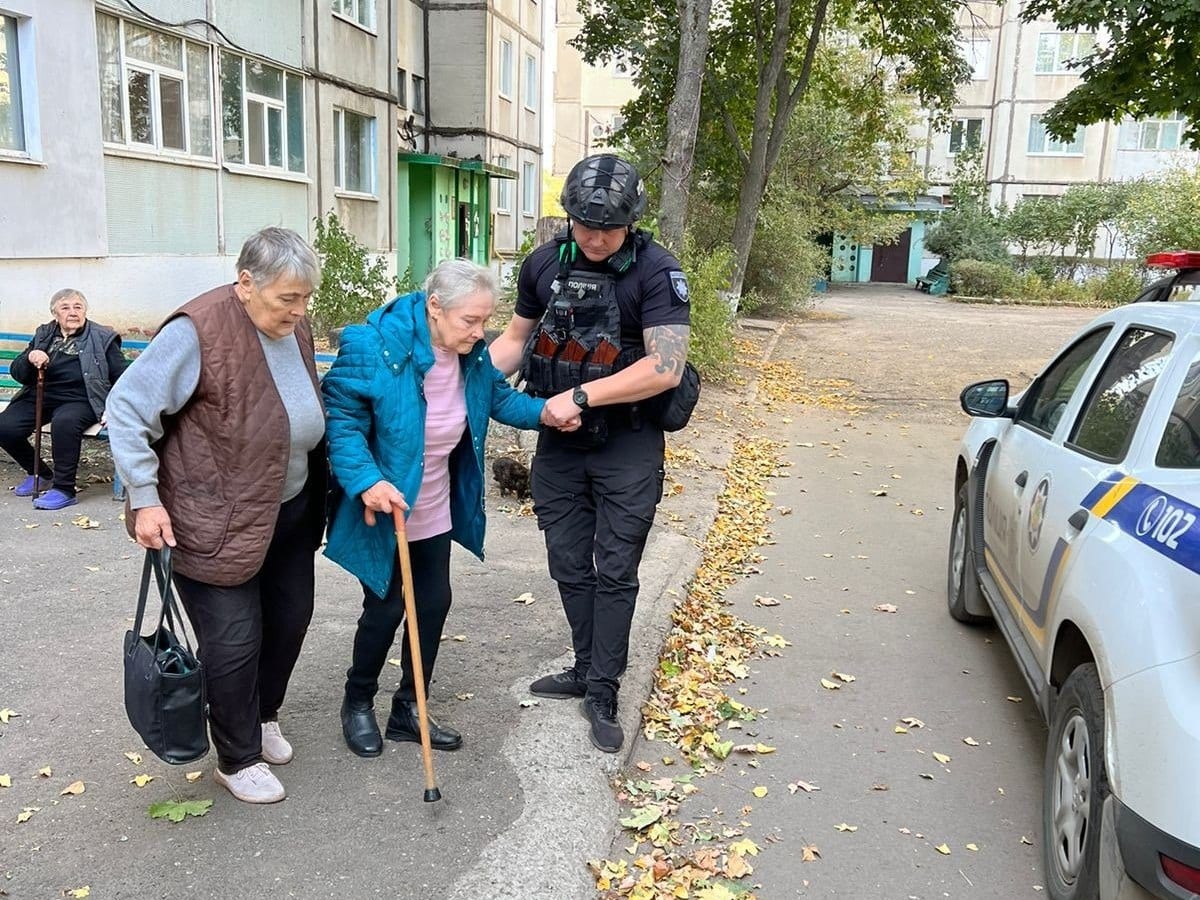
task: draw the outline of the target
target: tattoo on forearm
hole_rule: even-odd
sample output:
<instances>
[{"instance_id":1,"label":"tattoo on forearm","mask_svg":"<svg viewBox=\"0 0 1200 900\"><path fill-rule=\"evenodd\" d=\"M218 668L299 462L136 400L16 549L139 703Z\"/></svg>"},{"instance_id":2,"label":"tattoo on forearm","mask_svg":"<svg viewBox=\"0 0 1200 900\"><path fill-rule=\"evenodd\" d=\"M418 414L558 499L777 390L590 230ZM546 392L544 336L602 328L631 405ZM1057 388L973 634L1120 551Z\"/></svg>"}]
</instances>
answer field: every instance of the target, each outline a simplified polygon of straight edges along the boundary
<instances>
[{"instance_id":1,"label":"tattoo on forearm","mask_svg":"<svg viewBox=\"0 0 1200 900\"><path fill-rule=\"evenodd\" d=\"M660 374L682 374L686 360L690 333L690 327L686 325L668 325L646 328L643 333L647 356L656 360L656 371Z\"/></svg>"}]
</instances>

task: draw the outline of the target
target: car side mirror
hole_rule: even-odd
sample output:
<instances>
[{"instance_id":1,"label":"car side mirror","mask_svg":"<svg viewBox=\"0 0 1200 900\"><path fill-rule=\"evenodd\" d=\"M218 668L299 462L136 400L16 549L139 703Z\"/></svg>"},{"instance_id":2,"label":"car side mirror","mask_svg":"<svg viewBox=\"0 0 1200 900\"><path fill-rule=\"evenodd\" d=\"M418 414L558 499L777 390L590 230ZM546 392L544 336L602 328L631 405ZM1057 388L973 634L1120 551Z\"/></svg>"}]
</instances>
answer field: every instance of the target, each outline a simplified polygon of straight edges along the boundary
<instances>
[{"instance_id":1,"label":"car side mirror","mask_svg":"<svg viewBox=\"0 0 1200 900\"><path fill-rule=\"evenodd\" d=\"M972 417L999 418L1011 415L1008 407L1009 391L1009 382L1003 378L975 383L965 388L960 395L960 403L963 410Z\"/></svg>"}]
</instances>

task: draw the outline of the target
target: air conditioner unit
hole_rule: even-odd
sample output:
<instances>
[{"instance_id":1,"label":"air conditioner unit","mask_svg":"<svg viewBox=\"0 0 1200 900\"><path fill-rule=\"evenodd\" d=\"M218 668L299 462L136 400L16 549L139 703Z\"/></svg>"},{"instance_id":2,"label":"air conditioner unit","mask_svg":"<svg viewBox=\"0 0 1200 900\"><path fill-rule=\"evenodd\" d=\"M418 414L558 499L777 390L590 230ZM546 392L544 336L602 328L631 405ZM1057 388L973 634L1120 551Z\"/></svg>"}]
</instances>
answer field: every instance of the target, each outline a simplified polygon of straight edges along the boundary
<instances>
[{"instance_id":1,"label":"air conditioner unit","mask_svg":"<svg viewBox=\"0 0 1200 900\"><path fill-rule=\"evenodd\" d=\"M604 125L600 123L596 123L592 125L591 134L593 138L602 138L606 136L608 132L608 128Z\"/></svg>"}]
</instances>

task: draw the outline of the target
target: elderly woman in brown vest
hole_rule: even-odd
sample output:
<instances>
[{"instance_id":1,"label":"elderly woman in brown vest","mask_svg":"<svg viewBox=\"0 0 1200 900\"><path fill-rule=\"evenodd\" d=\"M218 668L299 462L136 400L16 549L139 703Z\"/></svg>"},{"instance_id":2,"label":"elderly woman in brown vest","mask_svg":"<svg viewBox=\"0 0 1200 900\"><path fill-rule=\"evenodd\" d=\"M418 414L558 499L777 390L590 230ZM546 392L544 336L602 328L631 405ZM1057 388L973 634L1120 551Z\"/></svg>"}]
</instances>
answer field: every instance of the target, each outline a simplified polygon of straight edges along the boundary
<instances>
[{"instance_id":1,"label":"elderly woman in brown vest","mask_svg":"<svg viewBox=\"0 0 1200 900\"><path fill-rule=\"evenodd\" d=\"M257 804L283 800L286 791L268 766L288 763L294 754L278 725L278 714L313 611L314 557L323 533L326 472L323 412L306 309L320 275L316 255L297 233L269 227L247 239L237 262L237 280L197 297L175 311L109 397L109 429L114 458L130 495L127 526L140 545L155 549L171 546L176 587L196 631L205 671L212 737L219 758L214 778L240 800Z\"/></svg>"}]
</instances>

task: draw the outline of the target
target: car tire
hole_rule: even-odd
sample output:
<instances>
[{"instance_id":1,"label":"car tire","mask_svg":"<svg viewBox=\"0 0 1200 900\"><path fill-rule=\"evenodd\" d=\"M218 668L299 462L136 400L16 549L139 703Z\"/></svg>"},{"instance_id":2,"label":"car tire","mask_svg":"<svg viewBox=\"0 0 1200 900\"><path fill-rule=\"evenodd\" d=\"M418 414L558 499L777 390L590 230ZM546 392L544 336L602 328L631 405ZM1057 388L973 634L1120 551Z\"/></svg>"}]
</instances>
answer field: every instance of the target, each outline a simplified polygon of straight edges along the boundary
<instances>
[{"instance_id":1,"label":"car tire","mask_svg":"<svg viewBox=\"0 0 1200 900\"><path fill-rule=\"evenodd\" d=\"M1105 768L1105 725L1104 698L1096 666L1091 662L1076 668L1067 679L1057 697L1052 714L1044 768L1043 803L1043 862L1048 896L1054 900L1091 900L1099 895L1101 823L1104 803L1110 791Z\"/></svg>"},{"instance_id":2,"label":"car tire","mask_svg":"<svg viewBox=\"0 0 1200 900\"><path fill-rule=\"evenodd\" d=\"M969 523L968 486L965 481L959 489L956 499L950 533L947 575L947 590L948 610L951 617L960 622L970 624L984 623L991 620L991 616L973 613L968 610L968 598L976 602L977 607L982 601L977 574L974 567L973 556L969 551Z\"/></svg>"}]
</instances>

